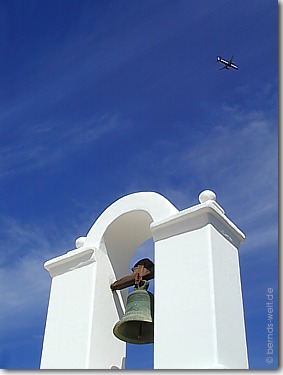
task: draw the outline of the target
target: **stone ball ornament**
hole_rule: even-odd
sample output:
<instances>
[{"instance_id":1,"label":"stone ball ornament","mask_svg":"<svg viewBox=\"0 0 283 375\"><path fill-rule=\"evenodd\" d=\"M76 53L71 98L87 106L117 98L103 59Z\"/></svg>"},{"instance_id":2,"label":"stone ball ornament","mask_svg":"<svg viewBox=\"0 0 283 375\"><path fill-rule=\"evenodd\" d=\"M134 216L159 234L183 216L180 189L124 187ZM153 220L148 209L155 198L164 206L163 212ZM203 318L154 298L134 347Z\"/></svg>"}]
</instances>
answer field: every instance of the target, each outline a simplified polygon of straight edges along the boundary
<instances>
[{"instance_id":1,"label":"stone ball ornament","mask_svg":"<svg viewBox=\"0 0 283 375\"><path fill-rule=\"evenodd\" d=\"M209 200L216 201L216 195L213 191L209 190L206 190L202 191L199 195L199 201L200 203L204 203Z\"/></svg>"}]
</instances>

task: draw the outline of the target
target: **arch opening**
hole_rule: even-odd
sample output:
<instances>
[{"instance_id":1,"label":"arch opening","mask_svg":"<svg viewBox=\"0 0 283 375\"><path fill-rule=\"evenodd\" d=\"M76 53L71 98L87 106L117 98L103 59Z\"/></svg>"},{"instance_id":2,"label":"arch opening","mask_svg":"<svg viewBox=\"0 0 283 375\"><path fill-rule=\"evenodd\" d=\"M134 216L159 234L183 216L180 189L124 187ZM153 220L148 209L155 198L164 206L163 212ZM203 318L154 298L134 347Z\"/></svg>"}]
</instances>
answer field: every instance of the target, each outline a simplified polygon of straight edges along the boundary
<instances>
[{"instance_id":1,"label":"arch opening","mask_svg":"<svg viewBox=\"0 0 283 375\"><path fill-rule=\"evenodd\" d=\"M123 213L109 225L103 237L104 246L106 251L116 278L116 280L130 273L133 266L137 261L148 256L154 263L154 244L150 227L153 220L147 211L140 210ZM125 369L153 369L153 360L154 344L136 345L126 343L126 356L124 360ZM133 286L120 291L123 299L125 307L128 295L133 290ZM121 309L119 304L119 300L115 298L115 303L117 310L120 310L119 317L121 320ZM149 291L154 294L154 279L150 281Z\"/></svg>"},{"instance_id":2,"label":"arch opening","mask_svg":"<svg viewBox=\"0 0 283 375\"><path fill-rule=\"evenodd\" d=\"M152 234L150 230L150 224L154 221L148 212L141 210L136 210L121 215L110 224L105 232L103 239L104 245L114 273L117 280L118 279L128 274L129 274L129 267L134 254L141 244L150 238L152 238ZM127 297L127 289L121 291L122 297L125 305Z\"/></svg>"}]
</instances>

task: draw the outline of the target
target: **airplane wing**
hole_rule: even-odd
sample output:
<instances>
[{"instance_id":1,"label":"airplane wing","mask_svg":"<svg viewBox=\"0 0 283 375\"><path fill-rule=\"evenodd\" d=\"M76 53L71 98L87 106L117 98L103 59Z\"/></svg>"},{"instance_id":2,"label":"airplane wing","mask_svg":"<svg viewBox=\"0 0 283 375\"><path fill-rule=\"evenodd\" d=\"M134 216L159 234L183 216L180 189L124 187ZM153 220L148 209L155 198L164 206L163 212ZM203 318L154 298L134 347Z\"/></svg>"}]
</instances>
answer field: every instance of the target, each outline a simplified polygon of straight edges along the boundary
<instances>
[{"instance_id":1,"label":"airplane wing","mask_svg":"<svg viewBox=\"0 0 283 375\"><path fill-rule=\"evenodd\" d=\"M229 61L229 65L233 64L232 63L233 57L233 54L231 58Z\"/></svg>"},{"instance_id":2,"label":"airplane wing","mask_svg":"<svg viewBox=\"0 0 283 375\"><path fill-rule=\"evenodd\" d=\"M226 65L224 66L218 70L228 69L228 67Z\"/></svg>"}]
</instances>

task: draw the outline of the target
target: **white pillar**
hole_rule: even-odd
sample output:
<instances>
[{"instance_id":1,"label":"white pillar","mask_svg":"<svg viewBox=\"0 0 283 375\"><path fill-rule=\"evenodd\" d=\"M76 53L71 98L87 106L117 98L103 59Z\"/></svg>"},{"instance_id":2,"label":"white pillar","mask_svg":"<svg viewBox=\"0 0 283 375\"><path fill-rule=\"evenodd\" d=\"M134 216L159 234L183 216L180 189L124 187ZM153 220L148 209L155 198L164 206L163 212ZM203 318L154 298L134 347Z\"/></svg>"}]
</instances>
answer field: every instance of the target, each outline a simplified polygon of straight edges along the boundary
<instances>
[{"instance_id":1,"label":"white pillar","mask_svg":"<svg viewBox=\"0 0 283 375\"><path fill-rule=\"evenodd\" d=\"M40 369L100 369L123 368L126 354L126 344L113 337L112 328L123 313L123 303L117 292L113 294L109 287L110 280L115 280L106 252L90 247L81 247L66 254L46 262L45 267L49 272L52 278L50 297L44 339ZM83 245L80 240L79 246Z\"/></svg>"},{"instance_id":2,"label":"white pillar","mask_svg":"<svg viewBox=\"0 0 283 375\"><path fill-rule=\"evenodd\" d=\"M151 228L155 243L155 320L154 343L154 369L211 369L215 368L248 369L248 364L242 296L238 254L238 247L245 237L241 231L224 215L224 211L215 201L215 194L209 191L205 191L200 196L200 204L180 212L168 218L152 224Z\"/></svg>"}]
</instances>

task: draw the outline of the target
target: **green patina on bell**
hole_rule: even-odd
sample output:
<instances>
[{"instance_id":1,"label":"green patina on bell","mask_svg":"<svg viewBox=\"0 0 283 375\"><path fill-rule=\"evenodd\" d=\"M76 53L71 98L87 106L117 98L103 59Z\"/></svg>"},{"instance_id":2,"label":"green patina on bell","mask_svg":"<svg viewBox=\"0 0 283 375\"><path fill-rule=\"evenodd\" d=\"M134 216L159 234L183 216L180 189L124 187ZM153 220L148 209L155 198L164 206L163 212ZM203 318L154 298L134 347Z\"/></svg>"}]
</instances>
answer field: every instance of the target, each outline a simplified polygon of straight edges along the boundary
<instances>
[{"instance_id":1,"label":"green patina on bell","mask_svg":"<svg viewBox=\"0 0 283 375\"><path fill-rule=\"evenodd\" d=\"M116 323L113 329L113 332L116 337L125 342L135 344L144 344L153 343L154 335L153 312L153 294L147 291L149 283L145 280L143 285L139 287L135 287L134 291L130 293L127 299L127 303L125 313L121 320Z\"/></svg>"}]
</instances>

